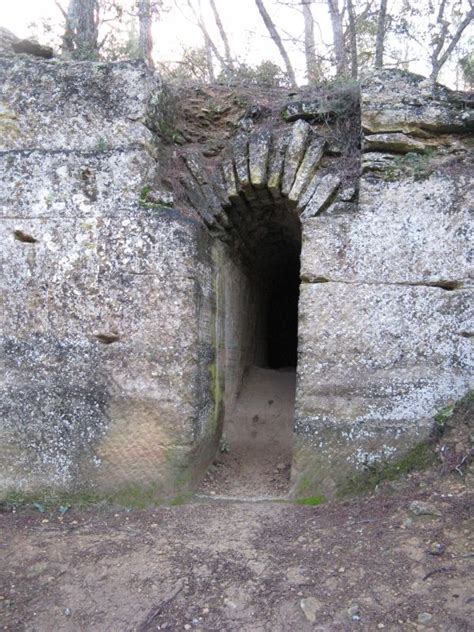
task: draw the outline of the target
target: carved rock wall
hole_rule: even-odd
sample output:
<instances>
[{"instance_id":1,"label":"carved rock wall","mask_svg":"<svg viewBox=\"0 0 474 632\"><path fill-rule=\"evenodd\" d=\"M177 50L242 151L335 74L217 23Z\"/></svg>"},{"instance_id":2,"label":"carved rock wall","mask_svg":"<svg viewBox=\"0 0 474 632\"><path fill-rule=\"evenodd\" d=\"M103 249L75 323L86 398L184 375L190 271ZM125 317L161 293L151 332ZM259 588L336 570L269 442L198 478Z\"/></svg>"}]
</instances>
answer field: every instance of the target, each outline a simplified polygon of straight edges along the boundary
<instances>
[{"instance_id":1,"label":"carved rock wall","mask_svg":"<svg viewBox=\"0 0 474 632\"><path fill-rule=\"evenodd\" d=\"M303 94L283 109L283 118L242 120L223 152L209 159L196 147L165 147L157 136L164 119L163 88L158 78L138 63L112 64L40 62L8 56L0 64L4 89L0 112L2 179L0 188L3 268L3 420L0 426L1 489L90 488L103 492L131 488L153 488L158 496L194 487L214 455L225 415L232 410L246 367L265 363L265 302L268 294L301 259L293 492L335 494L353 474L378 461L396 458L429 434L436 410L465 393L471 381L472 299L468 134L472 111L464 97L439 88L429 93L423 80L412 75L384 71L361 83L362 140L361 175L333 134L338 118L353 117L338 141L356 147L359 140L359 111L326 97ZM170 164L174 169L175 192L165 175Z\"/></svg>"},{"instance_id":2,"label":"carved rock wall","mask_svg":"<svg viewBox=\"0 0 474 632\"><path fill-rule=\"evenodd\" d=\"M303 244L301 262L300 331L293 481L297 493L338 493L354 474L376 464L401 456L431 433L435 412L464 395L472 384L472 308L473 300L472 257L472 168L468 138L472 123L472 107L440 86L434 96L421 76L383 71L361 84L361 119L364 132L359 204L349 215L330 211L303 222Z\"/></svg>"},{"instance_id":3,"label":"carved rock wall","mask_svg":"<svg viewBox=\"0 0 474 632\"><path fill-rule=\"evenodd\" d=\"M167 208L143 202L143 191L154 179L160 151L147 119L160 99L162 84L139 64L45 63L8 58L1 65L4 95L1 193L2 225L2 423L0 427L1 489L33 490L48 487L112 491L132 486L154 487L158 496L189 487L197 470L204 468L214 451L216 439L211 433L214 410L211 389L213 299L211 245L207 232L195 221Z\"/></svg>"}]
</instances>

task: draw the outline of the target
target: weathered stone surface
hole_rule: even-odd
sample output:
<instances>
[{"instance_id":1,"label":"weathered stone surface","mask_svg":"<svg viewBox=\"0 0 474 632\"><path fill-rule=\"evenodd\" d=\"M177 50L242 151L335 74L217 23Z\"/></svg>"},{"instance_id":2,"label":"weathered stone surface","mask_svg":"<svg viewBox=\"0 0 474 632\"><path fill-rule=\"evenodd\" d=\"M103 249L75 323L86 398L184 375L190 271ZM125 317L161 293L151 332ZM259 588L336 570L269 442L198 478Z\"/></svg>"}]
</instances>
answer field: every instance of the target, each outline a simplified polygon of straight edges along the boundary
<instances>
[{"instance_id":1,"label":"weathered stone surface","mask_svg":"<svg viewBox=\"0 0 474 632\"><path fill-rule=\"evenodd\" d=\"M362 174L372 172L378 172L382 173L392 166L395 158L393 154L389 153L369 152L365 152L362 156L362 161L361 168Z\"/></svg>"},{"instance_id":2,"label":"weathered stone surface","mask_svg":"<svg viewBox=\"0 0 474 632\"><path fill-rule=\"evenodd\" d=\"M324 139L319 138L315 138L311 141L296 175L296 177L292 187L288 195L288 199L294 203L298 202L303 192L308 186L318 167L323 156L325 144Z\"/></svg>"},{"instance_id":3,"label":"weathered stone surface","mask_svg":"<svg viewBox=\"0 0 474 632\"><path fill-rule=\"evenodd\" d=\"M409 180L391 183L381 182L374 183L364 182L361 187L358 212L345 216L334 217L325 215L304 221L301 271L302 277L308 280L323 278L335 281L372 283L431 283L456 282L466 284L472 283L472 253L468 245L473 239L473 229L469 186L470 178L468 172L463 176L432 175L428 180L416 182Z\"/></svg>"},{"instance_id":4,"label":"weathered stone surface","mask_svg":"<svg viewBox=\"0 0 474 632\"><path fill-rule=\"evenodd\" d=\"M245 134L241 134L234 139L232 144L234 165L237 183L240 190L248 192L250 189L250 177L248 159L248 138Z\"/></svg>"},{"instance_id":5,"label":"weathered stone surface","mask_svg":"<svg viewBox=\"0 0 474 632\"><path fill-rule=\"evenodd\" d=\"M328 122L332 120L337 116L337 112L340 111L339 105L339 101L335 101L323 96L308 100L298 100L287 104L282 111L282 117L288 122L293 122L299 120L308 120L314 122Z\"/></svg>"},{"instance_id":6,"label":"weathered stone surface","mask_svg":"<svg viewBox=\"0 0 474 632\"><path fill-rule=\"evenodd\" d=\"M279 134L274 140L268 166L268 171L267 188L276 199L281 198L281 188L286 149L290 140L290 134Z\"/></svg>"},{"instance_id":7,"label":"weathered stone surface","mask_svg":"<svg viewBox=\"0 0 474 632\"><path fill-rule=\"evenodd\" d=\"M12 46L19 38L13 33L7 29L0 26L0 53L11 53L13 50Z\"/></svg>"},{"instance_id":8,"label":"weathered stone surface","mask_svg":"<svg viewBox=\"0 0 474 632\"><path fill-rule=\"evenodd\" d=\"M161 115L161 82L141 64L48 63L8 55L0 71L6 89L0 112L5 177L0 184L3 268L4 420L0 425L1 490L49 487L112 489L133 485L151 486L158 495L192 487L214 455L225 413L233 408L245 372L252 363L265 364L268 354L266 329L270 281L290 265L297 269L301 215L304 233L299 333L299 374L293 479L296 493L331 493L350 475L379 460L397 457L429 434L433 412L465 392L469 382L471 314L467 169L459 161L466 157L466 144L445 130L466 131L465 102L440 88L431 102L419 80L395 73L387 87L378 77L362 86L362 116L379 123L391 112L385 93L395 94L401 83L412 91L390 116L395 128L372 138L372 151L362 154L367 176L355 184L356 169L333 152L322 160L322 145L309 124L299 119L292 127L252 118L252 134L240 132L232 141L219 131L220 165L215 154L162 146L156 133ZM422 154L393 155L413 130L418 137L444 132L429 143L453 163L433 174L416 161L398 182L395 166L411 157L424 162ZM178 182L173 199L161 196ZM162 207L175 199L182 211Z\"/></svg>"},{"instance_id":9,"label":"weathered stone surface","mask_svg":"<svg viewBox=\"0 0 474 632\"><path fill-rule=\"evenodd\" d=\"M471 104L443 86L437 85L433 90L428 80L418 75L400 70L384 69L375 73L371 71L370 76L361 82L362 129L367 133L391 132L416 133L420 136L424 131L429 133L460 132L467 131L474 126L474 111Z\"/></svg>"},{"instance_id":10,"label":"weathered stone surface","mask_svg":"<svg viewBox=\"0 0 474 632\"><path fill-rule=\"evenodd\" d=\"M306 148L311 132L311 128L309 124L299 119L297 122L293 124L291 138L285 156L282 180L281 190L284 195L288 195L293 185L300 164L305 154Z\"/></svg>"},{"instance_id":11,"label":"weathered stone surface","mask_svg":"<svg viewBox=\"0 0 474 632\"><path fill-rule=\"evenodd\" d=\"M319 177L315 184L314 192L301 216L306 219L307 218L313 217L323 210L332 200L334 198L341 181L340 177L334 174L326 174Z\"/></svg>"},{"instance_id":12,"label":"weathered stone surface","mask_svg":"<svg viewBox=\"0 0 474 632\"><path fill-rule=\"evenodd\" d=\"M429 434L433 416L446 402L461 397L469 387L472 365L471 342L461 334L472 315L472 290L449 292L439 288L330 283L302 284L300 295L298 384L297 388L295 466L294 479L297 486L307 484L312 492L333 493L352 471L401 453Z\"/></svg>"},{"instance_id":13,"label":"weathered stone surface","mask_svg":"<svg viewBox=\"0 0 474 632\"><path fill-rule=\"evenodd\" d=\"M420 153L424 153L426 149L425 144L422 142L399 132L392 133L386 133L366 135L364 139L364 150L372 152L380 151L384 152L403 153L413 152Z\"/></svg>"},{"instance_id":14,"label":"weathered stone surface","mask_svg":"<svg viewBox=\"0 0 474 632\"><path fill-rule=\"evenodd\" d=\"M117 208L125 209L131 205L136 206L145 187L153 181L157 163L147 152L132 148L128 151L73 152L67 149L60 151L45 151L38 149L31 151L15 151L0 153L0 168L7 176L0 181L0 215L5 217L40 218L96 217L106 211L112 213Z\"/></svg>"},{"instance_id":15,"label":"weathered stone surface","mask_svg":"<svg viewBox=\"0 0 474 632\"><path fill-rule=\"evenodd\" d=\"M3 68L10 108L13 103L19 133L2 154L4 177L1 182L2 324L2 422L0 426L1 494L11 489L35 490L46 488L114 490L135 485L154 488L159 495L187 488L212 457L217 441L219 412L211 386L212 342L212 269L209 236L197 222L161 206L148 195L156 181L155 149L134 141L152 134L145 126L149 106L160 83L139 64L53 64L8 59ZM111 134L109 148L90 149L90 139L99 129ZM12 69L19 72L14 87ZM79 118L85 127L74 128Z\"/></svg>"},{"instance_id":16,"label":"weathered stone surface","mask_svg":"<svg viewBox=\"0 0 474 632\"><path fill-rule=\"evenodd\" d=\"M266 185L267 177L267 170L269 157L271 146L271 134L270 130L265 130L262 132L254 135L250 138L249 145L249 171L251 184L257 188L262 188Z\"/></svg>"},{"instance_id":17,"label":"weathered stone surface","mask_svg":"<svg viewBox=\"0 0 474 632\"><path fill-rule=\"evenodd\" d=\"M227 155L222 159L221 165L225 189L226 194L231 202L239 199L239 195L233 162L231 156Z\"/></svg>"},{"instance_id":18,"label":"weathered stone surface","mask_svg":"<svg viewBox=\"0 0 474 632\"><path fill-rule=\"evenodd\" d=\"M4 27L0 27L0 52L4 54L29 54L38 57L49 59L53 58L53 50L51 47L42 45L33 40L27 39L20 39L10 31Z\"/></svg>"},{"instance_id":19,"label":"weathered stone surface","mask_svg":"<svg viewBox=\"0 0 474 632\"><path fill-rule=\"evenodd\" d=\"M212 404L201 402L201 413L195 406L196 364L204 330L198 333L193 295L210 291L196 257L195 227L151 210L128 211L84 222L85 218L70 220L53 219L29 221L27 228L38 240L31 244L14 240L12 229L19 225L17 220L4 221L3 264L8 295L16 294L16 300L5 305L2 324L4 352L3 417L1 452L3 465L2 490L12 488L33 489L48 487L116 489L129 484L153 485L163 494L180 486L184 467L190 467L189 455L194 437L205 431L207 417L212 416Z\"/></svg>"},{"instance_id":20,"label":"weathered stone surface","mask_svg":"<svg viewBox=\"0 0 474 632\"><path fill-rule=\"evenodd\" d=\"M151 151L154 146L153 134L145 124L152 112L152 104L159 101L162 89L161 82L157 76L148 72L144 64L137 62L120 62L112 64L74 62L62 63L41 61L13 56L3 59L0 65L0 82L2 86L0 125L0 149L31 149L37 147L54 150L102 151L133 146L144 146ZM84 102L94 103L94 107L84 108ZM5 125L7 134L3 133Z\"/></svg>"}]
</instances>

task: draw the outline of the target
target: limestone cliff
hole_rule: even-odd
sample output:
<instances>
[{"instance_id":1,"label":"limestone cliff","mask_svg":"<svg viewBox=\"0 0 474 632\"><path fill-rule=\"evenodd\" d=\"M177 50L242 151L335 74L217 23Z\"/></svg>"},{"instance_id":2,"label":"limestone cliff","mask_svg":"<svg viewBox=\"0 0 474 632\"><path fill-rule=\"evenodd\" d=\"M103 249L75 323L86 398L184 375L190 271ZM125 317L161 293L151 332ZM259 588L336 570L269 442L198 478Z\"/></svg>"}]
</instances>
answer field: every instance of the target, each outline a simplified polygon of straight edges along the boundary
<instances>
[{"instance_id":1,"label":"limestone cliff","mask_svg":"<svg viewBox=\"0 0 474 632\"><path fill-rule=\"evenodd\" d=\"M470 204L472 105L466 97L438 86L433 94L423 78L396 71L382 71L352 88L336 91L305 89L291 96L280 90L264 94L222 87L169 89L140 63L48 62L10 55L0 59L2 98L0 106L1 160L3 347L3 410L0 428L1 489L85 488L106 491L128 486L152 487L161 495L193 487L213 457L226 413L235 401L246 368L266 362L264 316L269 288L301 268L293 483L295 493L334 493L352 473L377 461L395 458L429 434L436 410L464 394L470 385L472 325L472 273L469 256L472 222Z\"/></svg>"}]
</instances>

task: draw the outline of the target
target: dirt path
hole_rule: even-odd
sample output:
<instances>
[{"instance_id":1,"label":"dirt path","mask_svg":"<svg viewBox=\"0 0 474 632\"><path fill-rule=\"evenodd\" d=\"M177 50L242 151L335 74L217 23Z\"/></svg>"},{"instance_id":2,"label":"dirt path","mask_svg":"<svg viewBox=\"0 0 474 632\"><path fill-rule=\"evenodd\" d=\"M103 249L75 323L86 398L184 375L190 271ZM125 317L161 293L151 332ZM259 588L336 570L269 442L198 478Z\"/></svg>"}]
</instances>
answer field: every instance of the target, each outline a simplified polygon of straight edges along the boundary
<instances>
[{"instance_id":1,"label":"dirt path","mask_svg":"<svg viewBox=\"0 0 474 632\"><path fill-rule=\"evenodd\" d=\"M473 550L473 497L462 483L441 484L436 478L420 483L413 478L403 487L384 490L380 495L314 507L275 503L249 503L200 501L181 506L128 511L104 507L79 511L73 507L63 518L57 513L41 514L31 509L0 514L0 627L11 632L144 632L193 630L197 632L339 632L417 631L469 632L474 615ZM417 515L409 508L414 499L427 504L427 514Z\"/></svg>"},{"instance_id":2,"label":"dirt path","mask_svg":"<svg viewBox=\"0 0 474 632\"><path fill-rule=\"evenodd\" d=\"M274 370L252 367L246 377L234 410L227 421L224 430L224 439L226 450L219 455L200 489L201 493L218 496L229 496L239 498L283 497L288 493L292 443L292 429L294 413L295 385L295 370Z\"/></svg>"}]
</instances>

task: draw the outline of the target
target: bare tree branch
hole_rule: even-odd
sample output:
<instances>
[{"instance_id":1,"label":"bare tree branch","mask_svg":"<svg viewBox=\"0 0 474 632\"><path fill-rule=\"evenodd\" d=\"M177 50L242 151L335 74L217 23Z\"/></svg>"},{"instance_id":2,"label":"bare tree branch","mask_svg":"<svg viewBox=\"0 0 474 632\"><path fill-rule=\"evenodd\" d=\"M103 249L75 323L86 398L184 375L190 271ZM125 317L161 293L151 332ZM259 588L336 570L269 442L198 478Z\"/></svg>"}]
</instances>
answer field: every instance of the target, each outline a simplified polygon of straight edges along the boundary
<instances>
[{"instance_id":1,"label":"bare tree branch","mask_svg":"<svg viewBox=\"0 0 474 632\"><path fill-rule=\"evenodd\" d=\"M226 63L228 67L232 69L234 65L233 62L231 51L226 31L225 30L214 0L209 0L211 8L212 9L217 27L224 46Z\"/></svg>"},{"instance_id":2,"label":"bare tree branch","mask_svg":"<svg viewBox=\"0 0 474 632\"><path fill-rule=\"evenodd\" d=\"M263 0L255 0L258 9L264 23L273 41L277 47L283 60L286 70L288 76L292 85L296 87L296 80L294 71L287 52L283 44L280 36L274 24L263 3Z\"/></svg>"}]
</instances>

